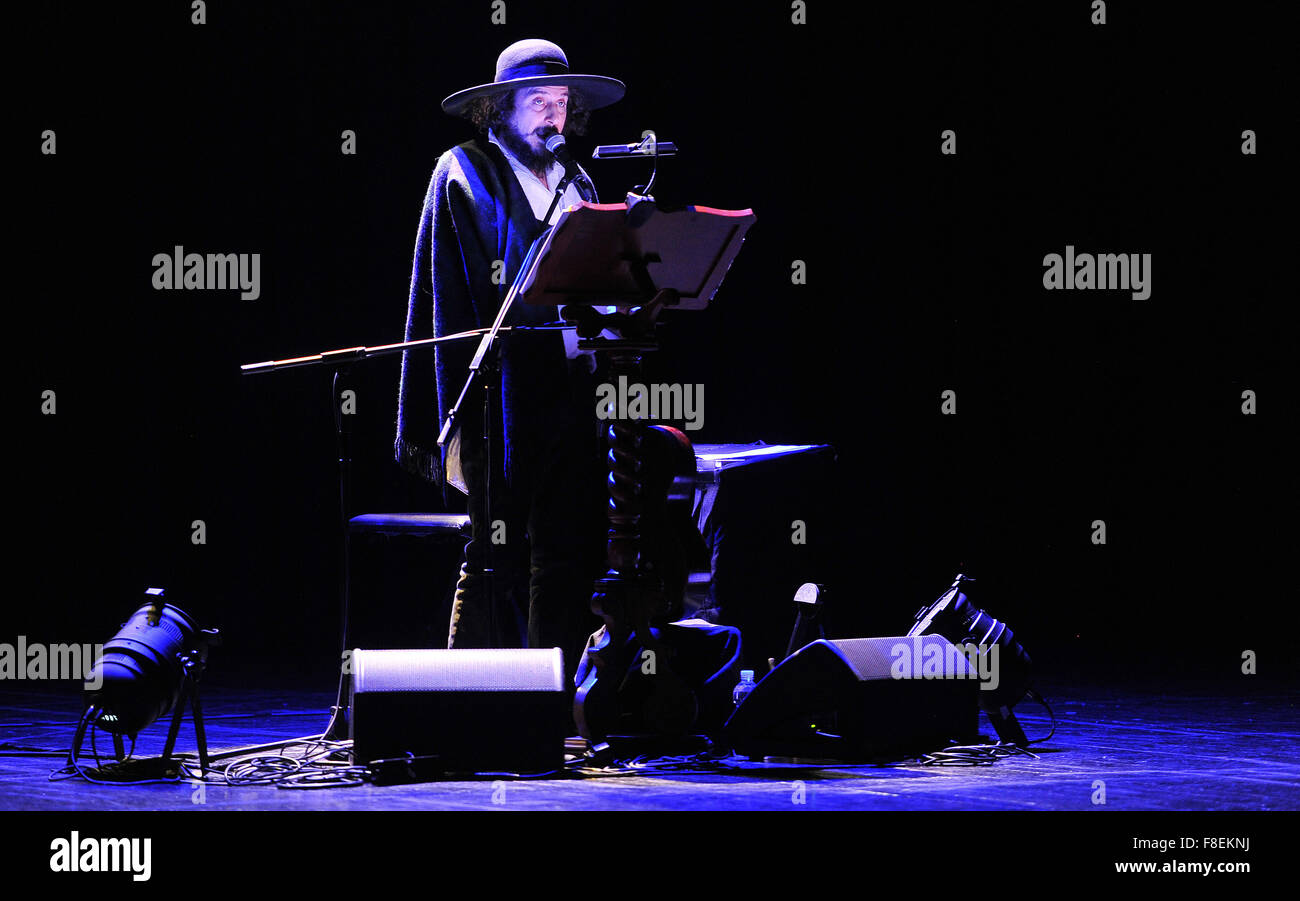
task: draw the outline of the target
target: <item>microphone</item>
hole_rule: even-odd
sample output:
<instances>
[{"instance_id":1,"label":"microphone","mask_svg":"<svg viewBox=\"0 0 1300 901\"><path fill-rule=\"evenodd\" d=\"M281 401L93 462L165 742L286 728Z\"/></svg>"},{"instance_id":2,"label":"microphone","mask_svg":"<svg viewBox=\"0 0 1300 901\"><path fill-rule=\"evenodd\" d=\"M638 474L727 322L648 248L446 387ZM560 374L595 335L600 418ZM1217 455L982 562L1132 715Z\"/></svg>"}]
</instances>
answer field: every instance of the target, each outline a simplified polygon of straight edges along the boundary
<instances>
[{"instance_id":1,"label":"microphone","mask_svg":"<svg viewBox=\"0 0 1300 901\"><path fill-rule=\"evenodd\" d=\"M558 132L554 132L545 139L546 148L564 168L567 176L571 177L584 200L591 202L598 202L594 186L586 172L567 149L565 137Z\"/></svg>"},{"instance_id":2,"label":"microphone","mask_svg":"<svg viewBox=\"0 0 1300 901\"><path fill-rule=\"evenodd\" d=\"M558 132L554 132L545 139L545 147L564 167L567 174L576 175L580 170L576 161L567 149L565 137Z\"/></svg>"}]
</instances>

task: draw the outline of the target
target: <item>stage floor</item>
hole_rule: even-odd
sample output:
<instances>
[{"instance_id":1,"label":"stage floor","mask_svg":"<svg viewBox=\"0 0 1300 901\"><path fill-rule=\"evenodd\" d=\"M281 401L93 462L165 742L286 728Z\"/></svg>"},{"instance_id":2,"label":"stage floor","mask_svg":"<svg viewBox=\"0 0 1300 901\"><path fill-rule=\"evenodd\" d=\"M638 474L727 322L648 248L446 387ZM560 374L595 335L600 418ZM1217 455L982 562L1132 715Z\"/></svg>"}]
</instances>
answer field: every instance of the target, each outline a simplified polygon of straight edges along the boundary
<instances>
[{"instance_id":1,"label":"stage floor","mask_svg":"<svg viewBox=\"0 0 1300 901\"><path fill-rule=\"evenodd\" d=\"M0 809L37 811L250 810L526 810L530 811L985 810L1294 810L1300 808L1300 772L1295 685L1252 681L1247 692L1239 681L1188 683L1161 691L1073 684L1039 685L1056 713L1057 729L1050 741L1030 747L1036 756L1007 757L987 766L933 767L913 761L884 766L849 766L731 758L703 767L681 759L662 759L583 778L508 779L492 777L389 786L363 785L296 790L267 785L237 786L214 784L97 785L78 778L50 779L64 762L81 708L77 692L8 681L0 692ZM203 701L210 750L219 751L319 733L326 727L332 691L208 688ZM1042 707L1026 701L1016 710L1030 738L1046 735L1051 724ZM139 736L136 758L160 755L166 728L157 722ZM182 726L178 751L196 750L188 715ZM111 743L101 734L100 756L111 754ZM93 766L88 743L82 759ZM993 735L982 715L980 728Z\"/></svg>"}]
</instances>

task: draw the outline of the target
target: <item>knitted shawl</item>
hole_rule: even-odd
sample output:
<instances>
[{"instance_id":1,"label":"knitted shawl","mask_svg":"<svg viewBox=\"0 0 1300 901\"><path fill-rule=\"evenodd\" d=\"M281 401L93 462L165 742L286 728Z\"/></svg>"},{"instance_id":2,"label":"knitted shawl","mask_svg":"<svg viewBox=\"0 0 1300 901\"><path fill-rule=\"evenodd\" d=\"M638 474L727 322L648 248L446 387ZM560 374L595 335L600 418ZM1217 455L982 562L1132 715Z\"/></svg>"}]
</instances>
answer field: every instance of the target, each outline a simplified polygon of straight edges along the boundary
<instances>
[{"instance_id":1,"label":"knitted shawl","mask_svg":"<svg viewBox=\"0 0 1300 901\"><path fill-rule=\"evenodd\" d=\"M533 241L543 229L503 153L483 137L452 148L439 158L426 193L415 247L405 334L405 341L444 336L491 325ZM474 338L403 352L394 457L402 468L436 484L444 484L444 461L436 442L442 423L459 394L479 339ZM520 409L534 399L539 385L556 386L565 375L563 345L558 330L527 333L515 332L505 340L501 358L501 401L495 405L505 437L505 473L508 479L515 456L520 450ZM505 325L536 325L556 319L553 307L528 305L515 301ZM505 264L494 273L496 260ZM469 411L462 410L462 424Z\"/></svg>"}]
</instances>

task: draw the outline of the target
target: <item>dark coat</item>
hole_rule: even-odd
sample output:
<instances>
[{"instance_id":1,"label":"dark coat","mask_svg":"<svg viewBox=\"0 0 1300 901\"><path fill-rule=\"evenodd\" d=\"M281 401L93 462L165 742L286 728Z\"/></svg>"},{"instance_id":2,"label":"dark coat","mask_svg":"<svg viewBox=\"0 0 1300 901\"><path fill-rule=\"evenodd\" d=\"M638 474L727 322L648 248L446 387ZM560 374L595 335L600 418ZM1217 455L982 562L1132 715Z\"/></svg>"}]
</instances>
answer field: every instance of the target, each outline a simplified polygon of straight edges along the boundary
<instances>
[{"instance_id":1,"label":"dark coat","mask_svg":"<svg viewBox=\"0 0 1300 901\"><path fill-rule=\"evenodd\" d=\"M452 148L439 158L428 188L415 247L405 337L409 341L490 327L531 244L543 229L502 152L483 137ZM478 338L403 353L395 452L398 464L434 484L444 483L444 463L435 440L462 387ZM562 339L558 331L511 334L502 353L500 412L506 441L505 470L509 475L515 455L523 451L518 424L521 410L544 396L537 387L562 384L566 371ZM505 325L535 325L555 320L555 308L514 303ZM504 261L503 273L493 280L494 261Z\"/></svg>"}]
</instances>

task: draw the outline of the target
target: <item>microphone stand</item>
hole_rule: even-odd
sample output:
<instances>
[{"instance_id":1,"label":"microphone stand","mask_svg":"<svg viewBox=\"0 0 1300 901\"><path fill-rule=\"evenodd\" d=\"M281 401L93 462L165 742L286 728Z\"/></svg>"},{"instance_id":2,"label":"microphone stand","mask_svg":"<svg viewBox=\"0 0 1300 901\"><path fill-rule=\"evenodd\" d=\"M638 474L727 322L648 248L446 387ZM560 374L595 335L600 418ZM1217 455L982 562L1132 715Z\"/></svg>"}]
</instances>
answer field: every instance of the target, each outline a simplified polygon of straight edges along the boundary
<instances>
[{"instance_id":1,"label":"microphone stand","mask_svg":"<svg viewBox=\"0 0 1300 901\"><path fill-rule=\"evenodd\" d=\"M569 183L576 181L583 200L587 202L600 203L593 181L579 163L569 153L563 136L552 129L545 143L552 156L564 166L566 174L557 186L554 198L542 222L549 226L551 216Z\"/></svg>"},{"instance_id":2,"label":"microphone stand","mask_svg":"<svg viewBox=\"0 0 1300 901\"><path fill-rule=\"evenodd\" d=\"M487 330L478 329L451 335L390 344L373 347L357 346L313 355L241 365L242 374L251 375L307 366L326 365L333 369L330 386L338 462L338 484L341 561L339 589L343 651L347 650L349 635L350 536L348 527L351 502L351 474L352 454L350 430L341 405L342 386L352 363L365 359L462 340L481 335ZM336 700L329 724L322 735L329 740L347 739L349 710L343 697L345 680L341 675Z\"/></svg>"},{"instance_id":3,"label":"microphone stand","mask_svg":"<svg viewBox=\"0 0 1300 901\"><path fill-rule=\"evenodd\" d=\"M568 185L574 181L577 175L577 172L571 174L567 174L557 185L553 198L545 216L542 221L548 223L565 191Z\"/></svg>"},{"instance_id":4,"label":"microphone stand","mask_svg":"<svg viewBox=\"0 0 1300 901\"><path fill-rule=\"evenodd\" d=\"M552 215L569 184L576 182L580 193L585 201L598 203L599 199L595 188L594 183L576 160L572 160L572 169L566 166L566 175L557 185L552 201L543 220L544 223L549 223ZM563 320L565 307L560 305L557 310L557 315Z\"/></svg>"},{"instance_id":5,"label":"microphone stand","mask_svg":"<svg viewBox=\"0 0 1300 901\"><path fill-rule=\"evenodd\" d=\"M347 651L349 624L349 526L351 453L350 439L340 405L340 386L350 364L359 360L481 336L480 345L470 365L466 382L439 435L437 443L444 453L444 480L446 445L455 427L457 414L481 371L484 378L483 440L488 478L485 493L485 516L490 530L492 465L491 448L491 397L499 385L499 369L495 353L497 335L512 328L502 324L520 290L539 261L538 253L551 229L548 225L535 239L491 327L444 336L370 347L358 346L304 356L241 365L241 374L250 375L314 365L331 365L333 369L330 388L335 428L338 469L342 564L339 583L342 641ZM544 222L548 222L568 185L580 177L580 190L595 197L594 184L577 163L559 184ZM324 736L330 739L346 738L348 711L343 702L343 681L341 677L335 706ZM495 581L490 539L484 545L490 634L496 631Z\"/></svg>"},{"instance_id":6,"label":"microphone stand","mask_svg":"<svg viewBox=\"0 0 1300 901\"><path fill-rule=\"evenodd\" d=\"M483 417L482 428L484 467L487 477L484 495L484 520L489 531L492 527L491 485L494 472L491 437L492 427L492 396L499 388L500 368L496 337L523 284L527 282L540 259L539 252L551 230L548 226L534 240L499 310L491 328L484 333L479 346L469 366L465 384L447 416L436 442L443 452L444 476L448 442L452 440L460 410L477 380L482 376L483 400ZM496 576L492 556L492 540L488 538L483 543L485 583L489 617L489 634L496 636ZM568 184L563 180L557 188L552 210ZM476 535L475 540L484 540Z\"/></svg>"},{"instance_id":7,"label":"microphone stand","mask_svg":"<svg viewBox=\"0 0 1300 901\"><path fill-rule=\"evenodd\" d=\"M592 202L599 202L594 186L589 177L581 168L575 164L575 171L566 173L565 177L558 183L551 203L542 222L548 223L569 184L577 182L580 193L584 195L583 199ZM589 192L591 197L586 197Z\"/></svg>"}]
</instances>

